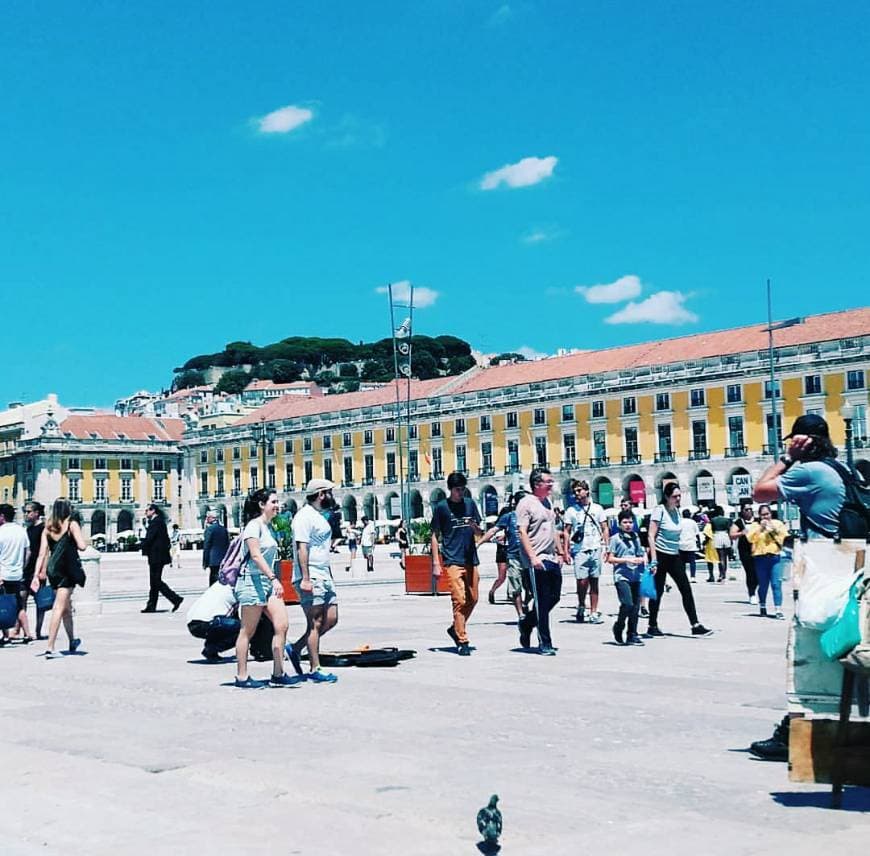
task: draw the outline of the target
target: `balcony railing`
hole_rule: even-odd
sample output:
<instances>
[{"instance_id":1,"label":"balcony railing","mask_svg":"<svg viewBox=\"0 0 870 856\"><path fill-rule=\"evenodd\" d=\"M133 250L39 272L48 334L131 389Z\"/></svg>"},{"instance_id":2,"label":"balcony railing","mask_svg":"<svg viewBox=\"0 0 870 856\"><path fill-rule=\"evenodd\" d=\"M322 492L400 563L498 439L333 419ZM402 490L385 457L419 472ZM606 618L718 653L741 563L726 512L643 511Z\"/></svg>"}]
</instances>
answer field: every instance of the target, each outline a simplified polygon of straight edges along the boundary
<instances>
[{"instance_id":1,"label":"balcony railing","mask_svg":"<svg viewBox=\"0 0 870 856\"><path fill-rule=\"evenodd\" d=\"M408 473L407 480L409 482L417 482L421 481L419 471L413 471Z\"/></svg>"},{"instance_id":2,"label":"balcony railing","mask_svg":"<svg viewBox=\"0 0 870 856\"><path fill-rule=\"evenodd\" d=\"M725 449L725 457L730 458L743 457L747 455L747 450L746 446L735 446L733 447L729 447Z\"/></svg>"},{"instance_id":3,"label":"balcony railing","mask_svg":"<svg viewBox=\"0 0 870 856\"><path fill-rule=\"evenodd\" d=\"M467 477L468 477L469 473L468 469L466 468L458 468L458 467L453 471L455 472L463 475Z\"/></svg>"},{"instance_id":4,"label":"balcony railing","mask_svg":"<svg viewBox=\"0 0 870 856\"><path fill-rule=\"evenodd\" d=\"M395 474L387 474L384 479L384 484L394 484L398 482L398 476Z\"/></svg>"},{"instance_id":5,"label":"balcony railing","mask_svg":"<svg viewBox=\"0 0 870 856\"><path fill-rule=\"evenodd\" d=\"M236 497L241 495L241 490L237 488L233 488L231 492L231 496Z\"/></svg>"},{"instance_id":6,"label":"balcony railing","mask_svg":"<svg viewBox=\"0 0 870 856\"><path fill-rule=\"evenodd\" d=\"M430 482L439 481L444 478L443 472L439 471L430 472L428 479Z\"/></svg>"},{"instance_id":7,"label":"balcony railing","mask_svg":"<svg viewBox=\"0 0 870 856\"><path fill-rule=\"evenodd\" d=\"M216 490L214 494L215 498L221 498L225 496L225 491L223 490Z\"/></svg>"},{"instance_id":8,"label":"balcony railing","mask_svg":"<svg viewBox=\"0 0 870 856\"><path fill-rule=\"evenodd\" d=\"M355 483L353 479L347 480L349 479L343 479L341 483L342 488L353 488Z\"/></svg>"},{"instance_id":9,"label":"balcony railing","mask_svg":"<svg viewBox=\"0 0 870 856\"><path fill-rule=\"evenodd\" d=\"M774 456L779 455L781 451L781 447L773 446L769 444L764 444L762 454L765 455Z\"/></svg>"},{"instance_id":10,"label":"balcony railing","mask_svg":"<svg viewBox=\"0 0 870 856\"><path fill-rule=\"evenodd\" d=\"M521 467L517 464L518 465L509 464L505 466L504 474L508 475L516 473L521 473Z\"/></svg>"},{"instance_id":11,"label":"balcony railing","mask_svg":"<svg viewBox=\"0 0 870 856\"><path fill-rule=\"evenodd\" d=\"M590 468L597 468L606 467L610 465L609 457L605 456L590 458L589 464Z\"/></svg>"},{"instance_id":12,"label":"balcony railing","mask_svg":"<svg viewBox=\"0 0 870 856\"><path fill-rule=\"evenodd\" d=\"M699 449L693 449L689 451L689 461L709 460L710 456L710 451L706 448Z\"/></svg>"},{"instance_id":13,"label":"balcony railing","mask_svg":"<svg viewBox=\"0 0 870 856\"><path fill-rule=\"evenodd\" d=\"M562 460L560 466L560 470L564 472L571 471L579 468L578 462L574 459L568 459L566 460Z\"/></svg>"},{"instance_id":14,"label":"balcony railing","mask_svg":"<svg viewBox=\"0 0 870 856\"><path fill-rule=\"evenodd\" d=\"M549 462L546 460L542 461L538 460L534 465L536 467L541 468L545 468L545 469L549 468Z\"/></svg>"},{"instance_id":15,"label":"balcony railing","mask_svg":"<svg viewBox=\"0 0 870 856\"><path fill-rule=\"evenodd\" d=\"M295 482L284 483L283 492L287 493L295 491Z\"/></svg>"},{"instance_id":16,"label":"balcony railing","mask_svg":"<svg viewBox=\"0 0 870 856\"><path fill-rule=\"evenodd\" d=\"M655 453L654 458L654 463L669 463L675 461L675 456L673 452L664 451Z\"/></svg>"},{"instance_id":17,"label":"balcony railing","mask_svg":"<svg viewBox=\"0 0 870 856\"><path fill-rule=\"evenodd\" d=\"M489 477L494 476L494 466L484 466L479 469L479 477Z\"/></svg>"},{"instance_id":18,"label":"balcony railing","mask_svg":"<svg viewBox=\"0 0 870 856\"><path fill-rule=\"evenodd\" d=\"M376 483L374 477L367 477L362 478L362 486L372 486Z\"/></svg>"},{"instance_id":19,"label":"balcony railing","mask_svg":"<svg viewBox=\"0 0 870 856\"><path fill-rule=\"evenodd\" d=\"M642 463L640 455L637 454L633 455L628 455L622 456L621 461L622 465L639 465Z\"/></svg>"},{"instance_id":20,"label":"balcony railing","mask_svg":"<svg viewBox=\"0 0 870 856\"><path fill-rule=\"evenodd\" d=\"M208 490L202 491L204 490L200 490L198 495L200 499L203 499L208 498L209 494ZM95 500L98 501L105 501L103 500Z\"/></svg>"}]
</instances>

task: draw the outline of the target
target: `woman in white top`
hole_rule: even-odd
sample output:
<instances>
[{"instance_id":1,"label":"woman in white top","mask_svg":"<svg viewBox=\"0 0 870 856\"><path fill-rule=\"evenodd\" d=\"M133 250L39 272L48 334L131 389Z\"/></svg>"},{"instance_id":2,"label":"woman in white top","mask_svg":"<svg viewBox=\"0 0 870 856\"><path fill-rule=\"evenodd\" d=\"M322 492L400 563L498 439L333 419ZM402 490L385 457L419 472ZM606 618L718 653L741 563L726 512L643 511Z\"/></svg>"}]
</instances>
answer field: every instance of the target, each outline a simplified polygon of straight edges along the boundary
<instances>
[{"instance_id":1,"label":"woman in white top","mask_svg":"<svg viewBox=\"0 0 870 856\"><path fill-rule=\"evenodd\" d=\"M239 605L241 625L236 644L237 668L235 686L241 688L263 688L267 682L255 680L248 675L247 664L251 641L265 608L273 625L274 633L272 643L273 671L268 683L279 686L296 684L300 679L284 674L284 648L288 626L287 612L283 600L283 587L274 570L277 553L277 542L271 528L271 523L278 511L277 493L264 488L256 491L249 496L244 506L243 563L234 589Z\"/></svg>"},{"instance_id":2,"label":"woman in white top","mask_svg":"<svg viewBox=\"0 0 870 856\"><path fill-rule=\"evenodd\" d=\"M685 567L686 563L690 570L690 580L695 583L696 571L696 557L699 549L700 531L697 524L693 518L689 509L683 509L680 524L680 534L679 551Z\"/></svg>"},{"instance_id":3,"label":"woman in white top","mask_svg":"<svg viewBox=\"0 0 870 856\"><path fill-rule=\"evenodd\" d=\"M650 601L647 637L664 636L663 632L658 628L657 620L667 576L670 575L680 592L684 610L690 622L692 636L706 636L712 633L699 622L690 585L686 576L684 563L680 555L681 518L679 508L681 497L679 485L675 482L670 482L663 487L663 503L654 509L650 520L648 533L651 562L649 568L655 575L657 598Z\"/></svg>"}]
</instances>

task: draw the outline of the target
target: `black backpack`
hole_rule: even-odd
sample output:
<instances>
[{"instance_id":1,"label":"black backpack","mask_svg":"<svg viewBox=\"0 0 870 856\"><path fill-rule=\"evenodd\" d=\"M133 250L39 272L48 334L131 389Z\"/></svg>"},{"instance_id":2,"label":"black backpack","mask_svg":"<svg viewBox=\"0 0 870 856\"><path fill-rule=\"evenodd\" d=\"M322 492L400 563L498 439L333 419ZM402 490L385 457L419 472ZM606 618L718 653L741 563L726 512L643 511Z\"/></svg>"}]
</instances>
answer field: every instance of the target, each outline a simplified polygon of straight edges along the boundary
<instances>
[{"instance_id":1,"label":"black backpack","mask_svg":"<svg viewBox=\"0 0 870 856\"><path fill-rule=\"evenodd\" d=\"M844 502L839 514L838 531L833 536L835 540L850 539L859 539L870 541L870 485L858 474L837 460L830 458L820 460L835 470L840 476L844 484L845 490ZM814 526L804 518L803 523L830 538L832 534Z\"/></svg>"}]
</instances>

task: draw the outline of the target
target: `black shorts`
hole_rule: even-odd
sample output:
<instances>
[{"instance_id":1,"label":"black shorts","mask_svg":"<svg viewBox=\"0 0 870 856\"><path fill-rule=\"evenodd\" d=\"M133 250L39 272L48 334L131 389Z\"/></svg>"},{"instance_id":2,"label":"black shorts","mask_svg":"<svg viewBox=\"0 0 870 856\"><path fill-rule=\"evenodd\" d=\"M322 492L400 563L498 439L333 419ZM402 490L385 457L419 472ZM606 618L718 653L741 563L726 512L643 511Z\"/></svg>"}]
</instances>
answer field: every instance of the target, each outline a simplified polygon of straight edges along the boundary
<instances>
[{"instance_id":1,"label":"black shorts","mask_svg":"<svg viewBox=\"0 0 870 856\"><path fill-rule=\"evenodd\" d=\"M496 547L496 560L495 558L497 564L506 564L508 561L507 545L503 544L497 544Z\"/></svg>"},{"instance_id":2,"label":"black shorts","mask_svg":"<svg viewBox=\"0 0 870 856\"><path fill-rule=\"evenodd\" d=\"M23 581L4 581L3 586L3 592L8 595L12 595L16 597L19 609L24 609L26 604L27 590Z\"/></svg>"}]
</instances>

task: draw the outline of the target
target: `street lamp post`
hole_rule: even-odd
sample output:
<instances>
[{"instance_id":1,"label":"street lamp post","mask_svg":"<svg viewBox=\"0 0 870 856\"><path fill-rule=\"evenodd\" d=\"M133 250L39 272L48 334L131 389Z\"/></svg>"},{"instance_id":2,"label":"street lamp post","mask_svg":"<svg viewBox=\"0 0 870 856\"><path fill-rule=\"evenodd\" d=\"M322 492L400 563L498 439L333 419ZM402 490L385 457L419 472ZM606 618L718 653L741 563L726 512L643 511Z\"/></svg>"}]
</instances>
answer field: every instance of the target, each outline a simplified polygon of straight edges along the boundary
<instances>
[{"instance_id":1,"label":"street lamp post","mask_svg":"<svg viewBox=\"0 0 870 856\"><path fill-rule=\"evenodd\" d=\"M767 331L768 335L768 350L771 402L771 426L768 433L769 449L774 458L779 456L782 448L781 441L781 433L779 423L779 409L775 370L773 332L803 323L804 319L800 317L791 318L774 324L772 320L772 299L770 278L766 280L767 297L768 321Z\"/></svg>"},{"instance_id":2,"label":"street lamp post","mask_svg":"<svg viewBox=\"0 0 870 856\"><path fill-rule=\"evenodd\" d=\"M265 417L262 417L260 423L253 426L253 436L260 448L262 468L262 477L263 487L267 487L267 446L274 443L276 433L274 425L265 421Z\"/></svg>"},{"instance_id":3,"label":"street lamp post","mask_svg":"<svg viewBox=\"0 0 870 856\"><path fill-rule=\"evenodd\" d=\"M840 409L840 414L844 421L845 425L845 435L846 457L847 464L850 470L853 468L853 430L852 425L855 412L854 406L849 402L845 402Z\"/></svg>"}]
</instances>

